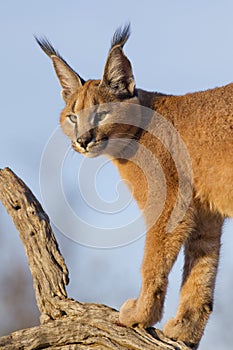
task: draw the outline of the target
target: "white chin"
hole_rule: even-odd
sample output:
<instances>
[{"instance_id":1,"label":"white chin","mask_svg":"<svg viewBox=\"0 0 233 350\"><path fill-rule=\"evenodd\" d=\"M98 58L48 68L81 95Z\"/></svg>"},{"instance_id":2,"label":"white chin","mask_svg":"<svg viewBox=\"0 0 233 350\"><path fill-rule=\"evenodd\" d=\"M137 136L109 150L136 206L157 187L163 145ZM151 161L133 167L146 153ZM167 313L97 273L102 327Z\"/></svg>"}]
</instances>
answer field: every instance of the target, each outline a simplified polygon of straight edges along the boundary
<instances>
[{"instance_id":1,"label":"white chin","mask_svg":"<svg viewBox=\"0 0 233 350\"><path fill-rule=\"evenodd\" d=\"M94 158L102 154L99 152L100 153L88 152L84 152L86 153L82 153L82 155L88 158Z\"/></svg>"}]
</instances>

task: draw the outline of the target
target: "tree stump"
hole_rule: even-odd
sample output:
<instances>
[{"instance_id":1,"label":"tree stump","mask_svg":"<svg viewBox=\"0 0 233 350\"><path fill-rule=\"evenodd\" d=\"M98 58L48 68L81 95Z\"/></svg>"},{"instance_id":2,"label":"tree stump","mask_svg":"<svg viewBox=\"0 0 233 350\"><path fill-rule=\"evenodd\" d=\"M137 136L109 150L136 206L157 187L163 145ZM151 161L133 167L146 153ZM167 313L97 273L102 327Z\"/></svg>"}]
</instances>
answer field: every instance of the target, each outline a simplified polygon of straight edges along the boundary
<instances>
[{"instance_id":1,"label":"tree stump","mask_svg":"<svg viewBox=\"0 0 233 350\"><path fill-rule=\"evenodd\" d=\"M39 349L59 349L66 350L81 349L140 350L169 350L188 350L189 348L181 342L176 342L165 337L160 330L152 328L148 329L128 328L118 323L118 311L104 305L89 303L81 303L67 297L65 285L69 284L68 271L51 228L49 218L31 191L20 178L15 175L8 167L0 171L0 199L11 217L20 235L21 240L24 246L33 280L37 304L41 314L39 326L16 331L0 338L0 349L12 350L19 349L28 349L32 350Z\"/></svg>"}]
</instances>

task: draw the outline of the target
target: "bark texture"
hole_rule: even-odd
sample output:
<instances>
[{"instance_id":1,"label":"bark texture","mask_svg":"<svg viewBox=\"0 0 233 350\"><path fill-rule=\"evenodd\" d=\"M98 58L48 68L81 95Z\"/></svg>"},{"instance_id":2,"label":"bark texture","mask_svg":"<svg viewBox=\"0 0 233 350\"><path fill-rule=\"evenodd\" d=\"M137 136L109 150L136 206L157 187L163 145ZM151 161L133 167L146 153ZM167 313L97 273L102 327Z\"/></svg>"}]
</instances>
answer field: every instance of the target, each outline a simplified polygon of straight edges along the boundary
<instances>
[{"instance_id":1,"label":"bark texture","mask_svg":"<svg viewBox=\"0 0 233 350\"><path fill-rule=\"evenodd\" d=\"M68 271L51 228L48 216L43 210L40 204L25 183L8 168L0 170L0 199L11 217L20 235L21 240L24 246L33 280L37 303L41 314L40 318L41 326L20 330L0 338L0 349L12 350L19 349L61 349L66 350L81 349L102 349L121 350L125 349L138 350L166 349L175 350L189 350L187 346L180 342L176 342L164 337L162 332L153 328L147 330L126 328L118 322L118 312L107 306L98 304L80 303L67 297L65 285L68 284Z\"/></svg>"}]
</instances>

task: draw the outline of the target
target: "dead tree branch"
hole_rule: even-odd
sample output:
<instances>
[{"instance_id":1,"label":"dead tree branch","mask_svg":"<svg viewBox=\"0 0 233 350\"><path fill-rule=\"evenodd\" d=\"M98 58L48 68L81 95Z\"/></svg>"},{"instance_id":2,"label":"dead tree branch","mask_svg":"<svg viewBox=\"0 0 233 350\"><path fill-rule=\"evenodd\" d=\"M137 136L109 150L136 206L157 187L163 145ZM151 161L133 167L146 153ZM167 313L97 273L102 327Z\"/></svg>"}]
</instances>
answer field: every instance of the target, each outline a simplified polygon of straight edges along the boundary
<instances>
[{"instance_id":1,"label":"dead tree branch","mask_svg":"<svg viewBox=\"0 0 233 350\"><path fill-rule=\"evenodd\" d=\"M24 246L33 280L37 303L41 315L40 319L41 325L27 329L17 331L9 335L0 338L0 349L12 350L17 349L76 349L102 349L119 350L123 349L142 350L168 349L173 350L189 350L182 342L176 342L164 337L161 331L154 329L147 330L141 329L132 329L124 327L118 323L118 312L104 305L80 303L67 297L65 286L68 282L68 271L51 228L48 216L43 210L40 204L25 183L9 169L0 170L0 199L11 217L20 235L21 240Z\"/></svg>"}]
</instances>

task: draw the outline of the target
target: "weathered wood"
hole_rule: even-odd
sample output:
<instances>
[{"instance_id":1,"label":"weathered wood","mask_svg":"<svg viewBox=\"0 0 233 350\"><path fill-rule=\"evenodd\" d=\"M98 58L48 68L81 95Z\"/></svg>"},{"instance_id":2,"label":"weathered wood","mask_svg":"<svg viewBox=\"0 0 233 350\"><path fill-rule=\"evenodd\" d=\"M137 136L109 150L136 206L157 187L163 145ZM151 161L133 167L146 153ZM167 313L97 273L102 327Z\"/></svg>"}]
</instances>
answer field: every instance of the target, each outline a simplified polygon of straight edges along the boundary
<instances>
[{"instance_id":1,"label":"weathered wood","mask_svg":"<svg viewBox=\"0 0 233 350\"><path fill-rule=\"evenodd\" d=\"M21 240L24 246L33 280L37 304L42 315L47 314L53 319L60 317L60 310L56 306L56 299L63 299L67 297L65 288L65 284L68 283L68 271L60 252L55 238L50 225L48 216L43 210L40 204L30 190L9 168L0 171L0 198L7 211L12 218L15 225L19 232Z\"/></svg>"},{"instance_id":2,"label":"weathered wood","mask_svg":"<svg viewBox=\"0 0 233 350\"><path fill-rule=\"evenodd\" d=\"M9 335L0 338L0 349L12 350L19 349L60 349L64 350L83 349L100 349L121 350L125 349L140 350L154 350L158 349L165 350L188 350L189 348L180 342L176 342L164 337L161 331L152 328L148 330L126 328L118 323L118 312L104 305L83 303L67 298L65 286L68 282L68 271L51 228L48 217L35 197L27 186L9 168L0 170L0 199L12 218L19 233L26 252L30 269L32 274L37 303L41 315L40 320L42 325L35 327L17 331Z\"/></svg>"},{"instance_id":3,"label":"weathered wood","mask_svg":"<svg viewBox=\"0 0 233 350\"><path fill-rule=\"evenodd\" d=\"M88 312L79 317L65 317L59 320L51 321L45 325L15 332L10 335L0 338L0 348L4 347L5 350L26 349L41 349L45 348L54 349L100 349L121 350L125 349L140 350L153 350L157 349L164 350L172 350L177 349L187 350L188 348L183 345L167 339L161 340L154 338L143 329L133 329L117 326L112 320L117 317L117 312L110 309L104 313L105 319L101 311L101 305L98 312L95 308ZM88 310L88 304L85 306L87 312ZM108 312L110 317L105 317ZM158 338L163 336L158 334Z\"/></svg>"},{"instance_id":4,"label":"weathered wood","mask_svg":"<svg viewBox=\"0 0 233 350\"><path fill-rule=\"evenodd\" d=\"M135 330L123 327L120 327L113 323L109 323L109 319L98 318L98 313L91 315L94 317L83 316L79 318L70 317L52 321L47 324L32 328L15 332L10 335L0 338L0 348L4 347L5 350L26 349L41 349L45 348L54 349L102 349L121 350L125 349L140 350L153 350L157 349L164 350L180 349L184 350L189 349L181 344L167 340L162 341L154 338L144 330Z\"/></svg>"}]
</instances>

